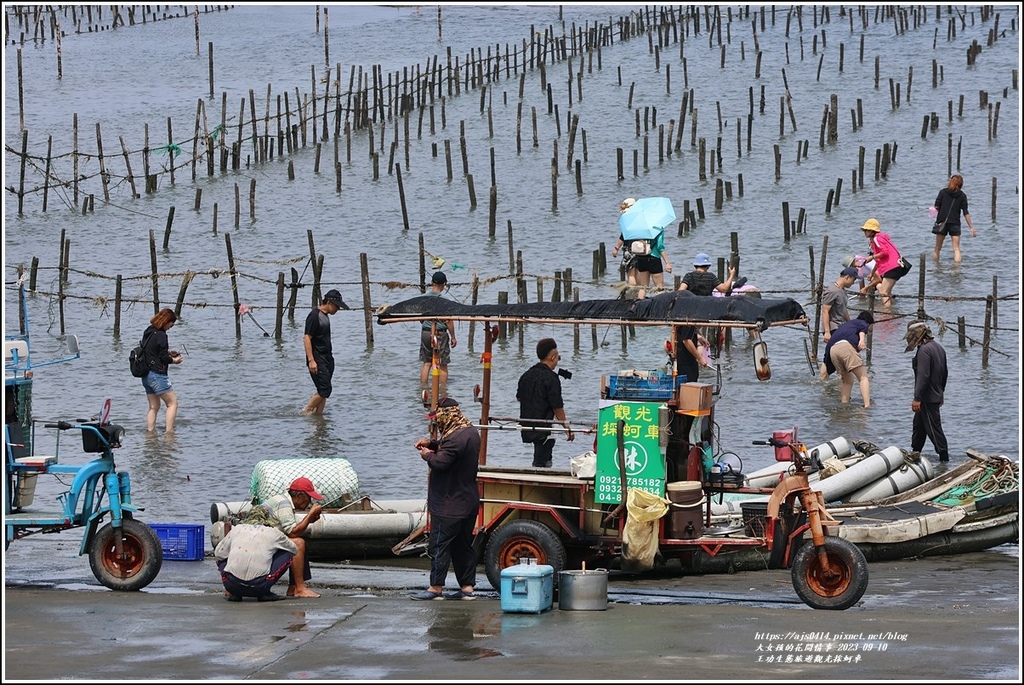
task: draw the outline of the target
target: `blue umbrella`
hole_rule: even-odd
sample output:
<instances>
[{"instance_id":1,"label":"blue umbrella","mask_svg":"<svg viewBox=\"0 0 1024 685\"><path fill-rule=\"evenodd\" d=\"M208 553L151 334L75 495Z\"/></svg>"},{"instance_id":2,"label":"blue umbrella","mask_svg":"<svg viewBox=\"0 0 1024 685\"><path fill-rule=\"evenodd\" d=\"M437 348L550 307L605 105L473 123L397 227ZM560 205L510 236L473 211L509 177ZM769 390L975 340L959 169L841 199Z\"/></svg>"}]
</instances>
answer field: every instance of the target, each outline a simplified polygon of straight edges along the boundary
<instances>
[{"instance_id":1,"label":"blue umbrella","mask_svg":"<svg viewBox=\"0 0 1024 685\"><path fill-rule=\"evenodd\" d=\"M665 197L638 198L633 205L619 216L619 225L622 236L624 240L653 239L675 220L676 216L670 199Z\"/></svg>"}]
</instances>

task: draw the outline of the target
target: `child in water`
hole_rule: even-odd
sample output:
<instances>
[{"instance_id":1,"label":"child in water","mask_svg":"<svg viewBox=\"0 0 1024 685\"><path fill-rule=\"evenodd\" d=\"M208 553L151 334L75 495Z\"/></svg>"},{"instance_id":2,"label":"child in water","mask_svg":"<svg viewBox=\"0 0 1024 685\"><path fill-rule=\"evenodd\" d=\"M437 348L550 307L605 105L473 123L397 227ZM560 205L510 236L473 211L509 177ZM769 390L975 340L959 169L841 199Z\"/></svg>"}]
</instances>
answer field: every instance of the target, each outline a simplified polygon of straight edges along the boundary
<instances>
[{"instance_id":1,"label":"child in water","mask_svg":"<svg viewBox=\"0 0 1024 685\"><path fill-rule=\"evenodd\" d=\"M866 257L862 255L855 255L853 256L847 256L843 258L842 263L843 267L853 267L858 271L857 281L859 289L863 289L870 278L874 267L870 264L866 264Z\"/></svg>"}]
</instances>

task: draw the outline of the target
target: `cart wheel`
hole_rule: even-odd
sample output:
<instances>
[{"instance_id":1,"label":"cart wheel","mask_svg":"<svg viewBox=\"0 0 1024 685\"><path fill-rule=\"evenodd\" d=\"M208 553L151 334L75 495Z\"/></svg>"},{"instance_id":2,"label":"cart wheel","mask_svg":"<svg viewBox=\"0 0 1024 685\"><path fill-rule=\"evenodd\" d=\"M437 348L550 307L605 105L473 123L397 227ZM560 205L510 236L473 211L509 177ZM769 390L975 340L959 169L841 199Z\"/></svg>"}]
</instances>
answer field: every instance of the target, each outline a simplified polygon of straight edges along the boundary
<instances>
[{"instance_id":1,"label":"cart wheel","mask_svg":"<svg viewBox=\"0 0 1024 685\"><path fill-rule=\"evenodd\" d=\"M486 546L484 554L485 569L488 580L493 588L500 591L502 569L519 564L520 558L535 558L538 564L552 565L556 586L559 572L565 568L566 554L564 546L556 533L546 525L530 519L517 519L506 523L493 532Z\"/></svg>"},{"instance_id":2,"label":"cart wheel","mask_svg":"<svg viewBox=\"0 0 1024 685\"><path fill-rule=\"evenodd\" d=\"M122 542L122 555L117 555L116 544L117 530L108 523L97 532L89 552L90 565L95 576L103 585L113 590L126 591L137 591L147 586L157 575L162 565L162 548L158 537L151 527L136 520L124 518L120 531Z\"/></svg>"},{"instance_id":3,"label":"cart wheel","mask_svg":"<svg viewBox=\"0 0 1024 685\"><path fill-rule=\"evenodd\" d=\"M847 540L828 535L824 540L824 548L832 573L827 573L821 563L817 548L811 543L803 544L795 553L792 564L792 581L797 594L806 604L816 609L845 610L860 600L868 585L868 568L863 554L857 546Z\"/></svg>"}]
</instances>

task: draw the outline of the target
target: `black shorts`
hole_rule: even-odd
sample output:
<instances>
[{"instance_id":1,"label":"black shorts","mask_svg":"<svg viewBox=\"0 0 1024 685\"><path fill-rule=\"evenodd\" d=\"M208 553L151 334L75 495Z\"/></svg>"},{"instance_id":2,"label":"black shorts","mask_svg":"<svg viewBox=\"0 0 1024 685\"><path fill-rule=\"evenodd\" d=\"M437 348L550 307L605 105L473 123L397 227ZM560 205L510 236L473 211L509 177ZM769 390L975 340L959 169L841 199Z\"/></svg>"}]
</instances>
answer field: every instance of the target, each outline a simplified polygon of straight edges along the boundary
<instances>
[{"instance_id":1,"label":"black shorts","mask_svg":"<svg viewBox=\"0 0 1024 685\"><path fill-rule=\"evenodd\" d=\"M653 274L658 274L663 273L663 266L661 258L650 255L638 255L635 268L640 272L645 272Z\"/></svg>"},{"instance_id":2,"label":"black shorts","mask_svg":"<svg viewBox=\"0 0 1024 685\"><path fill-rule=\"evenodd\" d=\"M890 279L896 281L900 280L904 276L910 271L910 266L899 266L898 266L888 271L881 276L885 279Z\"/></svg>"},{"instance_id":3,"label":"black shorts","mask_svg":"<svg viewBox=\"0 0 1024 685\"><path fill-rule=\"evenodd\" d=\"M310 371L309 374L315 386L317 393L324 398L329 398L332 393L332 379L335 367L333 358L324 359L313 357L317 363L317 373Z\"/></svg>"}]
</instances>

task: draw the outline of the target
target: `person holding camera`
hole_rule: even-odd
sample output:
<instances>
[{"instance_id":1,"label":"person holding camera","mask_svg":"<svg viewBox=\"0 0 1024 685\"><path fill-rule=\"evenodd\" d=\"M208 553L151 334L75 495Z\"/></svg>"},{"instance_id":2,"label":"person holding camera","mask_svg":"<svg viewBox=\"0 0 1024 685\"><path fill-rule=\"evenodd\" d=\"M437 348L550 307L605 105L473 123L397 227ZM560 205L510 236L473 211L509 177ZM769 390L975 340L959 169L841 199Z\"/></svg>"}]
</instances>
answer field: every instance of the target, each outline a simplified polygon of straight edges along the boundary
<instances>
[{"instance_id":1,"label":"person holding camera","mask_svg":"<svg viewBox=\"0 0 1024 685\"><path fill-rule=\"evenodd\" d=\"M568 371L554 372L561 358L554 338L543 338L538 342L536 351L539 362L523 373L518 382L516 398L520 403L520 422L524 429L520 432L523 443L532 443L534 451L532 467L551 467L554 442L554 418L564 426L568 442L574 441L575 437L564 411L561 389L560 376L572 378Z\"/></svg>"},{"instance_id":2,"label":"person holding camera","mask_svg":"<svg viewBox=\"0 0 1024 685\"><path fill-rule=\"evenodd\" d=\"M171 364L181 364L183 360L181 354L176 350L169 350L167 331L176 324L177 316L171 308L162 308L151 320L150 324L144 332L142 342L143 353L149 363L150 371L140 379L146 392L148 407L146 422L147 426L146 431L154 431L161 402L165 405L165 432L173 433L178 405L176 395L169 380L168 369Z\"/></svg>"}]
</instances>

